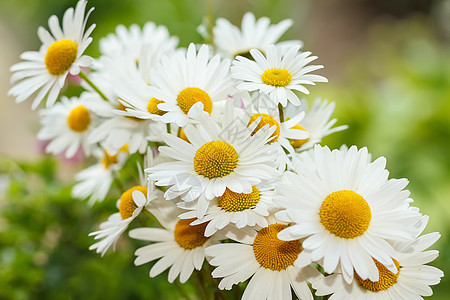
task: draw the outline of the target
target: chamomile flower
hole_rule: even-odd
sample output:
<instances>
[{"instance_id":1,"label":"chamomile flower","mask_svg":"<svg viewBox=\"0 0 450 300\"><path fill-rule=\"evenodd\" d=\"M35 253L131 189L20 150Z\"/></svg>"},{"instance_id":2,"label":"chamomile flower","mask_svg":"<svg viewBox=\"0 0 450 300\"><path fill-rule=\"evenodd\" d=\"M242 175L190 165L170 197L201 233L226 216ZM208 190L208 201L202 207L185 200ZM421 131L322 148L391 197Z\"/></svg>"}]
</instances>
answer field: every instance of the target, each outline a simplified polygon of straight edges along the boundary
<instances>
[{"instance_id":1,"label":"chamomile flower","mask_svg":"<svg viewBox=\"0 0 450 300\"><path fill-rule=\"evenodd\" d=\"M436 232L421 236L411 243L397 243L394 246L399 253L398 259L394 261L397 269L396 272L391 272L378 262L374 261L381 277L376 281L372 281L368 279L364 280L356 274L354 279L351 283L347 283L340 272L321 279L313 283L313 287L317 290L316 294L320 296L324 295L333 294L329 299L345 299L366 300L385 299L398 300L423 299L422 296L432 296L432 289L428 286L438 284L444 275L442 271L435 267L425 265L438 257L438 251L434 250L424 251L439 239L440 234Z\"/></svg>"},{"instance_id":2,"label":"chamomile flower","mask_svg":"<svg viewBox=\"0 0 450 300\"><path fill-rule=\"evenodd\" d=\"M153 86L148 88L153 89L154 87L161 96L158 100L163 102L157 105L158 110L167 112L161 117L161 121L165 123L176 123L178 126L183 127L190 122L188 116L188 112L195 103L202 102L204 110L210 114L214 114L215 108L218 102L222 102L235 92L229 70L230 60L227 59L223 60L217 55L210 58L209 49L207 45L202 45L197 53L196 48L194 44L190 44L186 54L179 52L177 54L167 57L163 57L160 65L152 75Z\"/></svg>"},{"instance_id":3,"label":"chamomile flower","mask_svg":"<svg viewBox=\"0 0 450 300\"><path fill-rule=\"evenodd\" d=\"M275 44L284 33L292 26L293 22L291 19L286 19L277 24L270 25L270 19L266 17L256 19L253 13L247 12L243 17L241 27L241 29L233 25L227 20L223 18L216 19L216 25L213 29L214 37L214 43L217 47L217 51L232 59L239 55L244 57L251 58L249 53L250 49L257 49L262 51L272 44ZM302 41L290 41L286 42L282 42L281 44L289 43L290 45L297 44L302 45Z\"/></svg>"},{"instance_id":4,"label":"chamomile flower","mask_svg":"<svg viewBox=\"0 0 450 300\"><path fill-rule=\"evenodd\" d=\"M116 154L112 155L106 150L95 149L94 154L100 161L99 163L92 165L76 174L75 179L78 183L72 188L72 197L80 199L84 199L89 198L89 204L93 205L95 202L104 200L110 188L113 181L113 172L120 170L125 163L129 156L128 151L128 145L123 145Z\"/></svg>"},{"instance_id":5,"label":"chamomile flower","mask_svg":"<svg viewBox=\"0 0 450 300\"><path fill-rule=\"evenodd\" d=\"M202 110L202 103L197 104L191 109L190 116L200 122L196 126L190 125L183 128L185 134L190 143L180 138L167 134L162 135L163 139L168 146L159 147L161 154L171 158L175 161L160 164L146 170L149 174L148 179L156 181L156 185L169 187L165 194L166 199L172 199L179 196L185 201L189 202L198 199L202 201L201 205L208 205L209 200L224 195L226 188L236 193L251 193L253 186L266 179L270 179L279 174L272 166L271 156L266 144L275 129L268 126L261 129L252 136L252 132L258 124L254 123L249 127L235 120L233 116L233 108L231 102L228 102L222 124L218 124Z\"/></svg>"},{"instance_id":6,"label":"chamomile flower","mask_svg":"<svg viewBox=\"0 0 450 300\"><path fill-rule=\"evenodd\" d=\"M57 103L52 107L41 111L41 123L43 127L37 135L38 139L50 141L46 147L46 152L57 155L64 151L66 159L74 156L81 146L85 155L90 155L94 145L87 142L87 137L95 125L96 117L95 112L96 106L101 105L103 101L96 96L88 93L83 93L80 98L74 97L71 98L63 97L61 102Z\"/></svg>"},{"instance_id":7,"label":"chamomile flower","mask_svg":"<svg viewBox=\"0 0 450 300\"><path fill-rule=\"evenodd\" d=\"M322 138L333 133L347 129L348 125L343 125L332 128L333 125L337 122L336 118L330 120L332 114L335 108L335 103L333 102L329 103L328 101L317 98L314 102L312 106L307 112L305 117L291 128L294 129L305 131L309 133L309 137L305 139L291 139L289 140L292 147L296 149L296 151L302 151L308 149L321 142ZM293 107L288 106L287 113L291 112L296 115L299 111Z\"/></svg>"},{"instance_id":8,"label":"chamomile flower","mask_svg":"<svg viewBox=\"0 0 450 300\"><path fill-rule=\"evenodd\" d=\"M300 267L315 261L322 265L326 273L333 273L339 265L347 282L352 282L354 272L363 279L378 280L379 274L373 259L379 262L392 272L397 272L393 259L399 259L389 241L411 241L415 236L417 229L413 226L421 218L421 214L409 207L409 191L403 190L408 182L404 179L388 179L388 172L385 168L386 161L383 156L368 164L368 153L366 147L359 150L353 145L348 151L341 152L316 145L311 160L307 155L295 166L294 173L286 171L284 180L277 187L277 193L274 197L274 202L287 210L276 213L277 218L286 222L293 222L292 226L281 232L278 237L283 240L305 239L302 243L304 250L295 263Z\"/></svg>"},{"instance_id":9,"label":"chamomile flower","mask_svg":"<svg viewBox=\"0 0 450 300\"><path fill-rule=\"evenodd\" d=\"M110 153L115 154L124 144L128 144L128 150L130 154L137 152L142 154L146 151L149 141L161 141L160 133L165 130L164 124L152 122L149 120L134 117L133 115L126 112L126 108L119 100L114 103L109 103L109 111L103 110L104 116L105 118L100 121L98 126L91 132L87 140L92 143L101 143L107 147Z\"/></svg>"},{"instance_id":10,"label":"chamomile flower","mask_svg":"<svg viewBox=\"0 0 450 300\"><path fill-rule=\"evenodd\" d=\"M322 277L321 273L312 266L307 266L301 269L293 264L302 251L302 246L300 240L284 241L277 238L277 234L289 226L282 224L273 223L257 231L252 229L250 235L236 240L240 243L226 243L214 245L206 248L206 255L211 258L208 263L218 267L211 273L214 278L223 278L218 285L220 289L230 290L234 284L243 282L252 277L245 289L242 299L292 299L291 287L299 299L313 299L308 282L314 282Z\"/></svg>"},{"instance_id":11,"label":"chamomile flower","mask_svg":"<svg viewBox=\"0 0 450 300\"><path fill-rule=\"evenodd\" d=\"M292 118L280 121L280 117L277 109L270 110L261 108L256 108L253 105L246 107L246 111L249 115L248 123L249 125L255 122L259 122L258 125L253 132L254 133L265 125L273 126L276 128L271 137L272 139L267 143L274 149L275 163L279 170L284 171L287 166L292 168L290 158L295 152L295 151L291 144L290 140L304 140L309 138L309 134L307 131L295 128L295 125L299 123L304 118L305 114L304 112L300 112ZM256 102L252 100L252 104Z\"/></svg>"},{"instance_id":12,"label":"chamomile flower","mask_svg":"<svg viewBox=\"0 0 450 300\"><path fill-rule=\"evenodd\" d=\"M136 239L153 242L136 250L135 255L138 257L134 260L137 266L156 260L159 260L150 268L149 277L155 277L170 267L168 281L172 283L179 275L180 282L183 283L187 281L195 270L201 270L205 257L205 248L211 245L216 244L218 239L214 236L205 238L204 234L206 223L193 226L189 225L194 219L179 219L175 216L182 212L169 201L163 201L169 204L162 208L159 204L154 207L159 210L157 216L162 216L173 215L172 219L166 218L162 219L157 217L164 228L140 228L134 229L129 232L129 236Z\"/></svg>"},{"instance_id":13,"label":"chamomile flower","mask_svg":"<svg viewBox=\"0 0 450 300\"><path fill-rule=\"evenodd\" d=\"M75 9L69 8L64 14L62 21L62 28L59 24L58 18L54 15L50 17L48 22L51 33L42 27L38 28L38 35L42 43L39 52L33 51L25 52L20 56L25 61L13 65L10 70L14 73L11 78L11 82L15 85L10 89L8 93L16 97L16 102L21 102L27 99L35 92L40 91L33 100L32 108L34 109L39 105L43 98L47 96L47 107L51 107L55 102L60 92L63 87L68 74L77 75L80 71L80 67L89 67L93 62L93 58L82 54L93 39L89 36L95 27L93 24L85 31L87 19L93 8L85 16L86 0L79 0Z\"/></svg>"},{"instance_id":14,"label":"chamomile flower","mask_svg":"<svg viewBox=\"0 0 450 300\"><path fill-rule=\"evenodd\" d=\"M252 187L252 192L247 194L243 193L237 193L230 190L226 189L223 195L213 199L210 204L208 209L202 218L194 221L190 225L195 225L204 223L208 223L205 229L205 236L210 236L219 230L221 230L231 223L238 228L242 228L248 226L254 226L267 227L268 223L266 217L268 217L270 209L275 208L272 201L273 187L267 184L261 184ZM191 207L187 206L190 211L183 213L178 217L182 219L191 219L196 218L199 214L196 209L196 205ZM181 201L180 205L183 207L186 203Z\"/></svg>"},{"instance_id":15,"label":"chamomile flower","mask_svg":"<svg viewBox=\"0 0 450 300\"><path fill-rule=\"evenodd\" d=\"M288 99L294 106L299 106L301 102L297 95L292 91L295 90L309 95L309 91L302 85L308 84L315 85L315 82L327 82L326 78L322 76L309 73L324 67L320 65L305 66L318 57L310 56L311 52L299 52L299 46L292 46L285 54L279 46L272 45L267 48L265 57L259 50L253 49L249 50L254 60L254 61L238 55L231 68L232 77L242 82L238 85L238 89L250 91L259 91L264 94L268 95L274 108L279 103L286 107Z\"/></svg>"},{"instance_id":16,"label":"chamomile flower","mask_svg":"<svg viewBox=\"0 0 450 300\"><path fill-rule=\"evenodd\" d=\"M102 54L96 66L97 71L106 73L112 79L118 79L117 77L139 79L143 80L147 84L151 84L151 70L156 67L163 55L170 55L174 53L179 39L171 36L165 26L158 26L151 22L147 22L141 29L137 24L133 24L128 28L122 25L117 26L115 33L108 36L100 40L100 50Z\"/></svg>"}]
</instances>

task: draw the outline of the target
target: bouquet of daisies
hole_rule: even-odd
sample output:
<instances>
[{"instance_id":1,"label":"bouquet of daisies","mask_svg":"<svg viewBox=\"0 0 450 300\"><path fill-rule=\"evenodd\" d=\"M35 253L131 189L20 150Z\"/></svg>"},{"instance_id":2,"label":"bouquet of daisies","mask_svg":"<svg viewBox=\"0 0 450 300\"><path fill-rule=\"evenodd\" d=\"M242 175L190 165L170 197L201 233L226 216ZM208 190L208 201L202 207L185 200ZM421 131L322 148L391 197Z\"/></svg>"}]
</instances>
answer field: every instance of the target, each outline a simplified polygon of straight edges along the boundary
<instances>
[{"instance_id":1,"label":"bouquet of daisies","mask_svg":"<svg viewBox=\"0 0 450 300\"><path fill-rule=\"evenodd\" d=\"M302 49L302 41L278 41L293 22L289 19L273 25L268 18L256 19L252 13L245 14L240 29L222 18L198 28L208 43L181 48L165 27L150 22L141 27L119 25L115 32L100 40L100 58L94 59L83 54L93 39L89 36L96 25L87 26L87 1L82 0L65 12L61 24L56 16L49 17L48 30L40 26L38 34L43 46L39 50L21 54L22 61L11 67L13 87L9 91L19 103L33 96L33 109L38 108L44 99L47 105L40 112L42 126L37 138L47 141L46 152L70 158L81 153L93 164L75 175L74 198L89 199L90 204L107 199L112 185L122 190L116 204L118 211L101 224L99 230L91 233L96 241L91 247L103 256L126 231L131 238L149 242L135 252L137 265L153 262L149 275L154 278L168 269L168 281L185 283L193 276L200 278L197 295L184 294L183 298L232 299L224 290L234 289L241 299L292 299L294 294L300 299L314 299L313 294L331 299L421 299L432 294L430 286L438 283L444 272L426 264L438 257L438 250L426 250L440 238L439 233L421 234L429 220L412 203L405 179L389 179L384 156L373 160L367 148L348 147L332 150L319 144L324 136L346 129L346 125L333 127L337 120L331 118L335 104L318 98L307 109L307 100L298 97L309 92L306 86L328 80L314 73L324 66L311 64L317 57ZM60 97L62 89L75 79L79 79L84 90L79 97ZM129 160L137 162L134 179L123 180L122 171L130 172Z\"/></svg>"}]
</instances>

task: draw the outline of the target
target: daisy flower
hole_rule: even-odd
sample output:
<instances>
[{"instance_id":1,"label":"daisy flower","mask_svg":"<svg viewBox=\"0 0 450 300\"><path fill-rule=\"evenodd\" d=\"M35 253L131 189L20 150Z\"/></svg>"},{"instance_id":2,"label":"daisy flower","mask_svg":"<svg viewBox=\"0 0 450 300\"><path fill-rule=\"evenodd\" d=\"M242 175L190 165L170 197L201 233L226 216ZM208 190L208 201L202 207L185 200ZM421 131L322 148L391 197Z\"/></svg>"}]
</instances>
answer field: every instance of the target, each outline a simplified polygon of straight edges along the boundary
<instances>
[{"instance_id":1,"label":"daisy flower","mask_svg":"<svg viewBox=\"0 0 450 300\"><path fill-rule=\"evenodd\" d=\"M136 23L127 28L122 25L117 26L115 34L109 34L107 37L100 40L100 50L102 54L96 66L97 70L105 73L113 79L117 79L117 76L124 78L140 78L147 84L151 84L151 70L156 67L163 55L170 55L175 52L178 42L178 38L170 36L166 26L158 26L151 22L147 22L141 29Z\"/></svg>"},{"instance_id":2,"label":"daisy flower","mask_svg":"<svg viewBox=\"0 0 450 300\"><path fill-rule=\"evenodd\" d=\"M345 281L352 282L354 271L363 279L378 280L379 273L373 258L393 272L397 272L393 259L399 259L389 241L411 241L418 230L413 226L422 215L409 207L409 191L404 189L408 182L406 179L388 179L389 172L385 169L386 161L382 156L369 164L367 148L358 149L353 145L348 151L330 150L326 147L316 145L312 157L304 156L304 160L295 165L294 172L286 172L284 181L277 186L277 193L274 197L274 202L286 210L276 213L277 218L286 222L293 222L292 226L281 232L278 237L283 240L305 239L302 243L304 250L295 263L300 267L314 261L322 265L326 273L333 273L339 265L342 270Z\"/></svg>"},{"instance_id":3,"label":"daisy flower","mask_svg":"<svg viewBox=\"0 0 450 300\"><path fill-rule=\"evenodd\" d=\"M397 260L393 260L396 266L396 272L391 272L376 260L375 263L380 275L379 281L372 281L368 279L364 280L355 273L355 278L351 283L347 283L340 272L321 279L313 283L313 287L317 290L316 294L320 296L334 294L328 299L344 299L367 300L384 299L399 300L422 299L422 296L432 296L432 289L428 286L438 284L444 275L442 271L435 267L426 264L434 260L438 255L438 251L434 250L424 251L439 239L440 234L436 232L421 236L411 243L407 244L397 243L396 250L400 252Z\"/></svg>"},{"instance_id":4,"label":"daisy flower","mask_svg":"<svg viewBox=\"0 0 450 300\"><path fill-rule=\"evenodd\" d=\"M94 236L95 240L102 239L88 248L90 250L95 250L103 256L112 245L114 249L116 243L121 235L128 227L131 222L147 207L150 202L160 196L162 196L159 191L154 189L154 185L150 181L149 187L140 185L132 187L123 193L117 203L117 205L119 212L112 215L104 222L100 226L100 230L90 233L89 236Z\"/></svg>"},{"instance_id":5,"label":"daisy flower","mask_svg":"<svg viewBox=\"0 0 450 300\"><path fill-rule=\"evenodd\" d=\"M305 116L305 112L300 112L291 118L281 121L280 120L279 114L277 109L270 109L259 107L259 102L258 95L254 95L252 98L253 100L250 105L246 106L246 112L249 116L248 121L249 125L254 122L259 122L253 133L257 131L261 128L266 125L272 126L276 128L271 137L272 139L267 143L272 147L276 153L275 158L275 164L279 170L284 171L287 166L292 168L292 164L290 158L295 152L295 151L291 144L290 140L305 140L309 138L309 133L304 130L295 127Z\"/></svg>"},{"instance_id":6,"label":"daisy flower","mask_svg":"<svg viewBox=\"0 0 450 300\"><path fill-rule=\"evenodd\" d=\"M47 107L51 107L55 102L64 84L68 74L77 75L80 71L80 67L89 67L93 62L93 58L82 54L93 39L89 36L95 27L93 24L85 31L87 19L93 8L89 10L85 17L86 0L80 0L77 4L75 9L69 8L64 14L62 21L62 28L59 24L58 18L54 15L50 17L48 22L51 33L42 27L38 28L38 35L42 43L39 52L33 51L25 52L21 55L21 59L26 60L12 66L10 70L14 73L11 78L11 82L15 85L9 90L8 94L16 97L16 102L21 102L27 99L35 92L40 91L33 100L32 108L35 109L40 103L43 98L47 96Z\"/></svg>"},{"instance_id":7,"label":"daisy flower","mask_svg":"<svg viewBox=\"0 0 450 300\"><path fill-rule=\"evenodd\" d=\"M302 251L302 246L300 240L284 241L277 238L277 234L289 226L282 224L272 223L258 231L253 230L249 236L238 239L239 243L226 243L214 245L206 248L206 255L211 258L208 263L217 267L212 273L213 278L223 278L218 285L220 289L230 290L234 284L243 282L252 277L245 289L242 299L292 299L291 287L299 299L313 299L308 282L313 282L321 278L322 274L312 266L307 266L301 269L295 266L294 262Z\"/></svg>"},{"instance_id":8,"label":"daisy flower","mask_svg":"<svg viewBox=\"0 0 450 300\"><path fill-rule=\"evenodd\" d=\"M253 56L254 61L238 55L231 68L232 77L243 82L238 85L238 89L250 91L254 91L258 90L262 93L268 95L274 107L279 103L286 107L288 99L294 106L299 106L301 102L293 90L296 90L309 95L309 91L302 85L308 84L315 85L315 82L327 82L326 78L321 75L306 74L324 67L320 65L305 66L318 57L310 56L311 52L299 52L299 45L291 47L285 54L280 47L272 45L267 48L266 57L258 49L251 49L249 53Z\"/></svg>"},{"instance_id":9,"label":"daisy flower","mask_svg":"<svg viewBox=\"0 0 450 300\"><path fill-rule=\"evenodd\" d=\"M43 127L37 135L38 139L43 140L50 141L46 148L46 152L57 155L64 151L66 159L74 156L81 146L85 155L90 155L94 145L87 142L87 137L95 126L96 116L95 114L96 106L103 104L103 100L89 93L83 93L80 98L74 97L71 98L63 97L61 102L57 103L52 107L41 111L41 123Z\"/></svg>"},{"instance_id":10,"label":"daisy flower","mask_svg":"<svg viewBox=\"0 0 450 300\"><path fill-rule=\"evenodd\" d=\"M172 199L179 196L185 201L189 202L199 198L199 205L207 206L209 201L216 197L222 196L227 188L236 193L251 193L253 186L266 179L270 179L279 174L272 166L272 158L266 144L275 128L267 126L252 134L257 124L255 123L248 127L239 122L233 117L234 109L230 100L227 105L223 121L220 125L213 120L202 109L202 103L197 104L191 109L190 116L200 122L195 126L189 125L182 129L190 143L180 138L167 134L162 135L163 139L168 146L158 147L161 154L171 158L175 161L160 164L146 170L149 180L155 180L158 186L170 186L165 194L166 199ZM234 130L234 126L238 126L237 131Z\"/></svg>"},{"instance_id":11,"label":"daisy flower","mask_svg":"<svg viewBox=\"0 0 450 300\"><path fill-rule=\"evenodd\" d=\"M156 71L152 73L152 78L153 86L149 89L157 89L157 93L162 95L158 99L163 102L158 104L157 108L166 112L160 120L165 123L175 123L182 128L189 123L188 112L194 104L199 102L203 104L203 109L210 114L215 112L214 108L218 102L228 99L229 95L234 94L233 82L229 72L230 60L227 59L223 60L217 55L210 58L209 49L207 45L202 45L197 53L195 45L191 43L189 46L186 54L179 52L176 54L168 57L164 56L159 66Z\"/></svg>"},{"instance_id":12,"label":"daisy flower","mask_svg":"<svg viewBox=\"0 0 450 300\"><path fill-rule=\"evenodd\" d=\"M247 58L251 58L249 51L252 49L257 49L261 51L267 48L270 44L275 44L284 33L292 26L293 22L291 19L286 19L277 24L271 25L269 18L263 17L256 20L254 14L248 11L243 17L241 27L241 29L233 25L227 20L223 18L217 19L215 27L213 28L214 38L214 43L217 47L217 51L232 59L239 55ZM290 44L291 45L295 44L302 45L302 41L285 41L276 45Z\"/></svg>"},{"instance_id":13,"label":"daisy flower","mask_svg":"<svg viewBox=\"0 0 450 300\"><path fill-rule=\"evenodd\" d=\"M207 223L193 226L189 225L194 219L179 219L175 216L182 212L174 206L170 201L163 201L170 204L165 204L167 208L161 208L159 204L154 206L159 207L159 216L173 215L173 218L158 219L165 228L140 228L134 229L129 232L129 237L137 239L152 242L152 243L136 250L135 254L137 257L134 262L137 266L142 265L155 260L159 260L150 269L149 276L153 278L160 274L170 267L168 275L168 281L172 283L178 276L181 283L186 282L195 270L201 270L205 257L205 248L218 242L218 237L205 237L204 233Z\"/></svg>"},{"instance_id":14,"label":"daisy flower","mask_svg":"<svg viewBox=\"0 0 450 300\"><path fill-rule=\"evenodd\" d=\"M112 155L106 150L95 149L94 154L100 161L99 163L92 165L76 174L74 178L78 182L72 189L72 197L79 199L84 199L89 198L89 204L93 205L95 202L104 200L110 188L113 181L113 172L120 170L125 163L129 156L128 151L128 146L124 144L116 154Z\"/></svg>"},{"instance_id":15,"label":"daisy flower","mask_svg":"<svg viewBox=\"0 0 450 300\"><path fill-rule=\"evenodd\" d=\"M272 185L262 184L252 187L252 192L247 194L243 193L237 193L227 189L222 196L215 198L211 201L208 209L202 218L194 221L191 225L207 223L205 231L205 236L211 236L217 231L223 229L232 222L237 228L243 228L247 226L258 226L262 228L268 226L267 218L269 215L269 210L275 206L272 201L273 189ZM184 206L185 202L181 202L179 206L191 210L180 215L179 218L184 219L191 219L196 218L199 214L196 210L196 206L191 207Z\"/></svg>"},{"instance_id":16,"label":"daisy flower","mask_svg":"<svg viewBox=\"0 0 450 300\"><path fill-rule=\"evenodd\" d=\"M113 103L109 103L109 111L103 110L104 116L105 118L100 121L98 126L89 134L88 141L91 143L101 143L107 147L110 153L115 154L124 144L128 144L128 150L130 154L138 152L142 154L146 151L149 141L161 141L160 133L166 130L164 124L152 122L148 120L134 117L132 114L126 112L126 107L122 104L121 100L118 100ZM133 95L140 93L137 90Z\"/></svg>"},{"instance_id":17,"label":"daisy flower","mask_svg":"<svg viewBox=\"0 0 450 300\"><path fill-rule=\"evenodd\" d=\"M292 147L298 151L302 151L311 148L316 144L321 142L322 138L333 133L347 129L348 125L343 125L332 128L333 125L337 122L336 118L329 120L335 108L335 102L330 103L326 100L322 100L317 97L312 106L301 121L293 126L292 129L302 130L309 133L309 137L305 139L291 139L289 140ZM298 110L294 107L288 106L287 113L297 114Z\"/></svg>"}]
</instances>

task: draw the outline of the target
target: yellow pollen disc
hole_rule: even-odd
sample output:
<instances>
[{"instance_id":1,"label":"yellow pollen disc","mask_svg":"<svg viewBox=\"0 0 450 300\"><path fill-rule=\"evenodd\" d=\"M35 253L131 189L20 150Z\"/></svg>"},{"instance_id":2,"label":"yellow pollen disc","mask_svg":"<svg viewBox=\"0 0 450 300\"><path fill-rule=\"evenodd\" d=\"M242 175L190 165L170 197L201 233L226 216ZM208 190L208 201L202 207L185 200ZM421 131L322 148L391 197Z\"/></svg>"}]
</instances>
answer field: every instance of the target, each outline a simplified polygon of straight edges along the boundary
<instances>
[{"instance_id":1,"label":"yellow pollen disc","mask_svg":"<svg viewBox=\"0 0 450 300\"><path fill-rule=\"evenodd\" d=\"M175 227L174 236L177 243L183 248L189 250L203 245L209 238L204 236L205 229L208 223L208 222L197 225L192 226L189 224L197 219L193 218L191 219L179 219Z\"/></svg>"},{"instance_id":2,"label":"yellow pollen disc","mask_svg":"<svg viewBox=\"0 0 450 300\"><path fill-rule=\"evenodd\" d=\"M303 145L309 141L309 138L305 138L307 139L290 139L290 143L293 148L299 148ZM305 128L300 125L296 124L298 125L293 126L292 129L296 129L306 131Z\"/></svg>"},{"instance_id":3,"label":"yellow pollen disc","mask_svg":"<svg viewBox=\"0 0 450 300\"><path fill-rule=\"evenodd\" d=\"M271 68L273 69L265 70L261 77L263 83L269 85L277 87L282 87L286 86L290 83L292 78L290 73L288 70L279 68Z\"/></svg>"},{"instance_id":4,"label":"yellow pollen disc","mask_svg":"<svg viewBox=\"0 0 450 300\"><path fill-rule=\"evenodd\" d=\"M236 168L238 160L238 156L236 151L233 146L223 141L215 141L209 142L201 146L196 152L194 158L194 169L198 174L210 179L215 178L223 177L231 173Z\"/></svg>"},{"instance_id":5,"label":"yellow pollen disc","mask_svg":"<svg viewBox=\"0 0 450 300\"><path fill-rule=\"evenodd\" d=\"M190 143L190 142L183 130L180 128L179 134L178 137L189 143Z\"/></svg>"},{"instance_id":6,"label":"yellow pollen disc","mask_svg":"<svg viewBox=\"0 0 450 300\"><path fill-rule=\"evenodd\" d=\"M363 234L368 229L371 219L371 210L365 199L360 195L353 191L347 190L339 190L341 191L334 192L326 197L321 206L319 214L322 225L331 233L341 238L345 238L349 239L357 237Z\"/></svg>"},{"instance_id":7,"label":"yellow pollen disc","mask_svg":"<svg viewBox=\"0 0 450 300\"><path fill-rule=\"evenodd\" d=\"M268 127L276 126L274 133L270 136L274 138L268 142L268 144L272 143L278 140L278 139L280 132L280 126L278 122L271 116L267 114L263 113L259 113L252 116L251 117L248 124L249 125L251 124L260 117L262 116L262 117L258 125L251 134L253 135L258 131L264 126L268 124L270 126Z\"/></svg>"},{"instance_id":8,"label":"yellow pollen disc","mask_svg":"<svg viewBox=\"0 0 450 300\"><path fill-rule=\"evenodd\" d=\"M67 118L67 121L70 128L74 131L78 132L82 132L86 130L91 122L90 114L88 109L85 107L81 105L80 105L72 109Z\"/></svg>"},{"instance_id":9,"label":"yellow pollen disc","mask_svg":"<svg viewBox=\"0 0 450 300\"><path fill-rule=\"evenodd\" d=\"M177 99L177 104L186 115L193 105L198 102L202 102L204 106L204 110L210 114L212 110L212 102L210 96L206 92L201 89L193 87L190 87L183 90L178 94Z\"/></svg>"},{"instance_id":10,"label":"yellow pollen disc","mask_svg":"<svg viewBox=\"0 0 450 300\"><path fill-rule=\"evenodd\" d=\"M395 284L400 273L400 264L394 258L393 260L397 268L397 273L395 274L390 271L383 265L377 261L378 260L373 259L379 272L379 281L373 282L368 279L364 280L355 273L355 277L359 284L361 286L373 292L377 292L385 290L389 288Z\"/></svg>"},{"instance_id":11,"label":"yellow pollen disc","mask_svg":"<svg viewBox=\"0 0 450 300\"><path fill-rule=\"evenodd\" d=\"M119 211L120 214L123 220L124 220L132 216L133 213L137 207L132 197L132 195L133 191L137 190L141 192L146 196L147 194L147 187L141 186L136 186L132 188L123 193L120 198Z\"/></svg>"},{"instance_id":12,"label":"yellow pollen disc","mask_svg":"<svg viewBox=\"0 0 450 300\"><path fill-rule=\"evenodd\" d=\"M147 108L148 112L152 114L160 115L161 116L165 114L167 112L160 110L157 106L158 104L163 103L165 102L160 100L159 100L153 97L149 102Z\"/></svg>"},{"instance_id":13,"label":"yellow pollen disc","mask_svg":"<svg viewBox=\"0 0 450 300\"><path fill-rule=\"evenodd\" d=\"M222 196L218 197L218 203L219 207L220 207L226 211L231 212L236 212L245 210L255 206L259 202L260 198L260 194L258 189L254 185L252 188L252 192L248 194L242 193L237 193L233 192L227 188Z\"/></svg>"},{"instance_id":14,"label":"yellow pollen disc","mask_svg":"<svg viewBox=\"0 0 450 300\"><path fill-rule=\"evenodd\" d=\"M78 44L70 40L66 40L57 41L50 45L46 52L45 59L45 63L46 67L50 74L55 75L61 75L68 71L72 65L75 61L77 56Z\"/></svg>"},{"instance_id":15,"label":"yellow pollen disc","mask_svg":"<svg viewBox=\"0 0 450 300\"><path fill-rule=\"evenodd\" d=\"M259 231L254 241L253 248L254 254L256 259L261 266L276 271L284 270L285 269L293 264L302 250L301 245L299 240L287 241L278 240L277 234L284 229L288 227L287 225L277 224L272 224Z\"/></svg>"},{"instance_id":16,"label":"yellow pollen disc","mask_svg":"<svg viewBox=\"0 0 450 300\"><path fill-rule=\"evenodd\" d=\"M110 165L117 164L118 162L118 154L121 152L127 152L128 150L128 144L126 144L120 148L117 154L111 156L105 148L104 152L104 156L101 161L105 168L106 169L108 169Z\"/></svg>"}]
</instances>

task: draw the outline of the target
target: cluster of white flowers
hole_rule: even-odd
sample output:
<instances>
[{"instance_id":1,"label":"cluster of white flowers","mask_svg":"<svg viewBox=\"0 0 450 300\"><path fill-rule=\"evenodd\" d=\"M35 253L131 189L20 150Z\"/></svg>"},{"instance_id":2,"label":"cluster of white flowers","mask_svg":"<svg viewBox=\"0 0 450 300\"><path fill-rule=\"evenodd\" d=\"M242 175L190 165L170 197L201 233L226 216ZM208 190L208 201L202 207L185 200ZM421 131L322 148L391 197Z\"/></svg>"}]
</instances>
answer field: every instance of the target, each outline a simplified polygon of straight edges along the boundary
<instances>
[{"instance_id":1,"label":"cluster of white flowers","mask_svg":"<svg viewBox=\"0 0 450 300\"><path fill-rule=\"evenodd\" d=\"M293 22L289 19L273 25L268 18L255 19L252 13L244 14L241 29L220 18L210 31L212 45L191 43L187 48L181 48L165 27L150 22L142 26L118 26L116 32L100 40L101 56L96 60L82 54L90 43L94 24L87 29L86 0L80 0L75 9L71 8L64 13L61 27L56 16L49 18L50 33L42 27L37 31L42 42L40 52L23 52L22 61L11 68L13 86L9 92L20 102L34 95L33 109L46 99L46 108L41 110L41 128L37 138L47 141L46 152L71 157L80 152L99 161L76 174L72 196L94 202L106 199L116 173L120 172L132 155L146 159L139 169L140 180L126 190L117 202L118 210L92 234L98 242L90 247L103 255L119 238L138 215L145 212L156 219L159 227L136 228L128 232L130 237L151 243L136 250L136 266L157 260L149 272L151 278L170 268L167 279L172 283L178 276L182 284L207 264L215 267L211 277L221 278L218 289L231 289L239 283L248 281L242 299L292 299L292 290L299 299L313 299L313 295L332 295L330 299L416 299L433 294L429 286L439 283L443 272L426 264L438 257L435 250L424 251L440 237L439 232L420 236L428 221L411 203L406 179L389 179L384 156L373 161L367 149L353 146L332 150L319 144L324 136L346 129L346 126L333 127L337 119L331 119L335 103L317 98L310 109L299 95L310 93L305 86L328 81L322 76L311 73L323 67L309 64L317 58L302 50L302 41L278 41ZM59 97L69 74L81 76L85 90L79 97Z\"/></svg>"}]
</instances>

